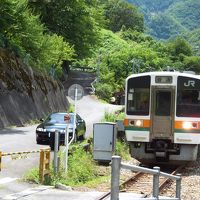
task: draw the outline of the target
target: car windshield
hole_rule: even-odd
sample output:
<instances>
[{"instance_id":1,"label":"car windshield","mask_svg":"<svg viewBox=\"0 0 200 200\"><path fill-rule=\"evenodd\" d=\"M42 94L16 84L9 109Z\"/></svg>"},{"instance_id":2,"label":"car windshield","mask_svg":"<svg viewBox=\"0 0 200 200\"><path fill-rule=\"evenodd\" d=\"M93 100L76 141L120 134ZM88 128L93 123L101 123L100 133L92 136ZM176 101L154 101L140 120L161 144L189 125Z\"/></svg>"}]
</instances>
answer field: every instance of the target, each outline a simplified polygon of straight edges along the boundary
<instances>
[{"instance_id":1,"label":"car windshield","mask_svg":"<svg viewBox=\"0 0 200 200\"><path fill-rule=\"evenodd\" d=\"M55 114L51 114L45 121L45 123L53 123L66 124L66 121L64 121L64 116L68 113L53 113ZM72 124L74 120L74 115L72 114L70 114L70 119L69 123Z\"/></svg>"}]
</instances>

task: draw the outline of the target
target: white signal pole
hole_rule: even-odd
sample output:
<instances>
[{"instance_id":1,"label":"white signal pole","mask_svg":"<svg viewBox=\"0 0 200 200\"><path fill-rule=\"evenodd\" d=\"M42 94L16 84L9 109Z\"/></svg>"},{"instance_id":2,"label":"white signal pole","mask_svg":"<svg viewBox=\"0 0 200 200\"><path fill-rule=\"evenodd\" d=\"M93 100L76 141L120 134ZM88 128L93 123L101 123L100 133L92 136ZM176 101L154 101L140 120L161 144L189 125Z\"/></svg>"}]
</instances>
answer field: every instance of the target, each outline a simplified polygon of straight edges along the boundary
<instances>
[{"instance_id":1,"label":"white signal pole","mask_svg":"<svg viewBox=\"0 0 200 200\"><path fill-rule=\"evenodd\" d=\"M75 87L75 91L74 106L74 114L73 129L73 134L72 138L69 143L69 145L72 143L75 137L76 122L76 114L77 110L76 112L77 108L77 86Z\"/></svg>"}]
</instances>

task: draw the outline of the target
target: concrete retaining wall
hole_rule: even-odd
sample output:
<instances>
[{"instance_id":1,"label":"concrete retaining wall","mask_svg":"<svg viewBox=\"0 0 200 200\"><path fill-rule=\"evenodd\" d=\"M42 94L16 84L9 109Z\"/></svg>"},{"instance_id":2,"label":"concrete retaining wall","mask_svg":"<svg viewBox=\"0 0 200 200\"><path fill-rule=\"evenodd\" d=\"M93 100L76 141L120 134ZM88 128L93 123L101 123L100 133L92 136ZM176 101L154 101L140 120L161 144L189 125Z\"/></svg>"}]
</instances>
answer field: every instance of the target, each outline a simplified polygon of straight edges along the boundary
<instances>
[{"instance_id":1,"label":"concrete retaining wall","mask_svg":"<svg viewBox=\"0 0 200 200\"><path fill-rule=\"evenodd\" d=\"M62 84L54 80L50 77L46 75L46 76L33 71L30 67L26 65L18 58L13 54L11 54L4 50L0 48L0 128L13 125L22 125L28 121L41 118L47 115L48 113L56 111L65 111L70 106L64 94L64 90Z\"/></svg>"}]
</instances>

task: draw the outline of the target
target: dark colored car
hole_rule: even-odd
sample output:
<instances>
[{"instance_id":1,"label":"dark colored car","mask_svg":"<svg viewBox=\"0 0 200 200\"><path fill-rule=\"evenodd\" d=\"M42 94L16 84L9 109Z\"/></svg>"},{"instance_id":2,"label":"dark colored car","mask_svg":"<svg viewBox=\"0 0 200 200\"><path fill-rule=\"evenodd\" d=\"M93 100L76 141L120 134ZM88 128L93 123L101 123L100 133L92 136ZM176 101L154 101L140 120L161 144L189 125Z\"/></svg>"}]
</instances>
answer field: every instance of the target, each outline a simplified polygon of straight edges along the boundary
<instances>
[{"instance_id":1,"label":"dark colored car","mask_svg":"<svg viewBox=\"0 0 200 200\"><path fill-rule=\"evenodd\" d=\"M60 133L60 143L64 144L65 135L65 131L67 124L68 123L64 120L65 116L70 115L69 126L69 139L72 138L73 131L74 113L70 113L58 112L57 113L53 113L48 116L47 119L42 122L36 129L36 140L37 144L50 144L50 138L52 134L54 134L56 130ZM75 134L75 141L79 140L83 140L85 135L86 127L85 121L77 114L76 115Z\"/></svg>"}]
</instances>

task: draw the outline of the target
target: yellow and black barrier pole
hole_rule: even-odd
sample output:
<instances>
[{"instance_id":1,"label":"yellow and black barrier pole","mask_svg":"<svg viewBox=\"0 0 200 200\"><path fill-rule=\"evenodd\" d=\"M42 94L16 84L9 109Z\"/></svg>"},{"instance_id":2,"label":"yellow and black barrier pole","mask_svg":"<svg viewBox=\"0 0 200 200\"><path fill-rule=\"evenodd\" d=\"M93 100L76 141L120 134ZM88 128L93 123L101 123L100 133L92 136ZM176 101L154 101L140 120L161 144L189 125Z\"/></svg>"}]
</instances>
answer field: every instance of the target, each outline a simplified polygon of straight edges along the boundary
<instances>
[{"instance_id":1,"label":"yellow and black barrier pole","mask_svg":"<svg viewBox=\"0 0 200 200\"><path fill-rule=\"evenodd\" d=\"M39 170L39 174L40 182L43 183L45 179L46 176L50 176L50 148L45 148L47 149L43 149L32 151L24 151L18 152L2 153L4 152L0 151L0 172L2 168L2 166L1 161L2 163L2 157L4 156L8 156L19 155L33 153L40 153L40 159Z\"/></svg>"}]
</instances>

